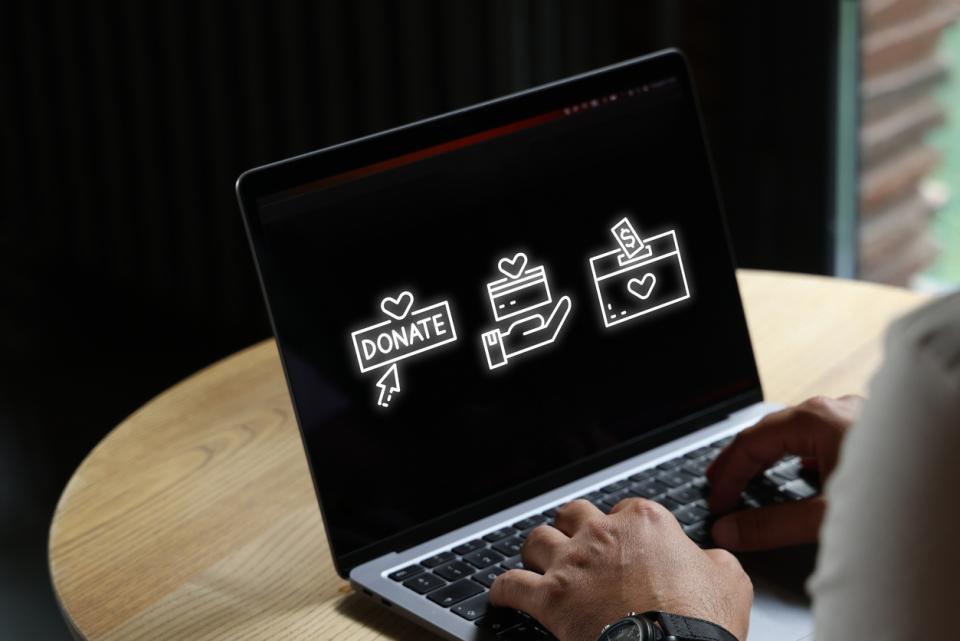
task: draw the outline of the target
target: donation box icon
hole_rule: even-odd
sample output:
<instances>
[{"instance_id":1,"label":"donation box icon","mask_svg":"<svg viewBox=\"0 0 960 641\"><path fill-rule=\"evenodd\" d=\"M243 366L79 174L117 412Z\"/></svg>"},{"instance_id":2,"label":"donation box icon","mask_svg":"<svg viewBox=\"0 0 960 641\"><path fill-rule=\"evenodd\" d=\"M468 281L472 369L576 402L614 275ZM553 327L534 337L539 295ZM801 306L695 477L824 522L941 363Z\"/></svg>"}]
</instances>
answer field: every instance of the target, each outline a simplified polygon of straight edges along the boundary
<instances>
[{"instance_id":1,"label":"donation box icon","mask_svg":"<svg viewBox=\"0 0 960 641\"><path fill-rule=\"evenodd\" d=\"M674 229L643 240L631 257L623 247L590 258L590 265L604 324L608 328L634 319L690 298L682 257Z\"/></svg>"}]
</instances>

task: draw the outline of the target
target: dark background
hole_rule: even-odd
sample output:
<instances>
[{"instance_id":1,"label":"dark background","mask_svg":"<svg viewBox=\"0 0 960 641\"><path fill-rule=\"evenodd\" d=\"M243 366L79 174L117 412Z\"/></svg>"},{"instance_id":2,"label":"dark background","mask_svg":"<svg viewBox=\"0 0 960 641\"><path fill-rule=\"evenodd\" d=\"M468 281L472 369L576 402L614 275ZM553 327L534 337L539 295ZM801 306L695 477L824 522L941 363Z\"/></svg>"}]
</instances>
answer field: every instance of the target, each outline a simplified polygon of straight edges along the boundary
<instances>
[{"instance_id":1,"label":"dark background","mask_svg":"<svg viewBox=\"0 0 960 641\"><path fill-rule=\"evenodd\" d=\"M202 1L62 3L23 0L0 3L0 310L0 626L15 638L65 638L49 589L45 566L45 535L56 499L73 469L112 426L159 391L206 364L270 334L233 194L233 182L243 169L668 46L680 46L691 58L740 265L819 272L832 272L834 59L837 3L685 0L638 2L581 0L241 2Z\"/></svg>"}]
</instances>

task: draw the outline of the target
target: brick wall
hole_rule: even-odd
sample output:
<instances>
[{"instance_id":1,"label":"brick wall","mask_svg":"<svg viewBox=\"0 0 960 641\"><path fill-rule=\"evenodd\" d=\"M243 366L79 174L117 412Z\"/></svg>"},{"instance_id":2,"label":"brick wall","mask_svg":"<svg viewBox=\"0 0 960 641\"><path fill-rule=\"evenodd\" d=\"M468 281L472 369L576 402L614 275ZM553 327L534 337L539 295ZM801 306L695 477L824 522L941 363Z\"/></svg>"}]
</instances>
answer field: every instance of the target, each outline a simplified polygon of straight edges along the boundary
<instances>
[{"instance_id":1,"label":"brick wall","mask_svg":"<svg viewBox=\"0 0 960 641\"><path fill-rule=\"evenodd\" d=\"M939 160L939 155L924 142L928 132L943 122L944 112L933 96L936 85L949 73L960 73L947 68L936 53L942 31L960 17L960 0L863 0L862 60L861 179L860 274L867 280L904 285L936 257L936 246L927 229L937 203L920 189L923 180Z\"/></svg>"}]
</instances>

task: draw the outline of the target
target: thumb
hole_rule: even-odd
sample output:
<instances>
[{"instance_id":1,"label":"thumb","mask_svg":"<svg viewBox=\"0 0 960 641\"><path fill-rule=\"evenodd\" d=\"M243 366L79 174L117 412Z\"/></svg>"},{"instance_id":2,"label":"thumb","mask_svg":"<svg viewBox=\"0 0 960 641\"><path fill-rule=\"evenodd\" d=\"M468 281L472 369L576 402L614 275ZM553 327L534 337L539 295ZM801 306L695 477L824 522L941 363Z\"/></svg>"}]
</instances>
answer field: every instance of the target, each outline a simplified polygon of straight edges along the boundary
<instances>
[{"instance_id":1,"label":"thumb","mask_svg":"<svg viewBox=\"0 0 960 641\"><path fill-rule=\"evenodd\" d=\"M777 504L735 512L718 519L714 524L711 531L714 542L719 546L727 549L739 551L756 551L817 542L826 504L823 497L816 497L802 501Z\"/></svg>"},{"instance_id":2,"label":"thumb","mask_svg":"<svg viewBox=\"0 0 960 641\"><path fill-rule=\"evenodd\" d=\"M546 332L552 335L552 339L555 339L571 309L571 300L569 296L563 296L558 302L545 324Z\"/></svg>"}]
</instances>

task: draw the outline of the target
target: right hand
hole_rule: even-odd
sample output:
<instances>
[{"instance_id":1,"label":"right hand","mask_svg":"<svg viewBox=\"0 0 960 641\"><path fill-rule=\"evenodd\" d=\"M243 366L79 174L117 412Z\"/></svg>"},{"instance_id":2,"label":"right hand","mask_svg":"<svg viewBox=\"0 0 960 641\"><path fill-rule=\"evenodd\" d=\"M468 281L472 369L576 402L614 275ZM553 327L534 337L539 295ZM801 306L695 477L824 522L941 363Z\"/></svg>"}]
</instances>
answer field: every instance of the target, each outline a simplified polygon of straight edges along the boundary
<instances>
[{"instance_id":1,"label":"right hand","mask_svg":"<svg viewBox=\"0 0 960 641\"><path fill-rule=\"evenodd\" d=\"M799 455L807 466L815 466L823 485L837 465L842 440L859 413L863 398L856 396L845 396L840 398L814 397L798 405L766 416L755 425L745 430L720 454L706 472L711 485L709 503L714 514L721 515L712 526L712 536L715 543L723 548L741 551L761 550L817 542L826 505L825 496L819 495L802 501L777 504L730 513L739 502L740 494L751 479L785 455Z\"/></svg>"},{"instance_id":2,"label":"right hand","mask_svg":"<svg viewBox=\"0 0 960 641\"><path fill-rule=\"evenodd\" d=\"M740 641L746 640L753 593L750 579L733 555L721 549L702 550L685 535L677 519L662 505L642 498L628 498L615 505L607 516L587 501L576 500L559 508L553 526L542 525L530 532L521 550L524 569L512 569L496 578L489 595L492 605L519 609L530 614L562 641L589 641L597 638L603 626L622 618L627 612L657 610L708 620L728 630Z\"/></svg>"}]
</instances>

